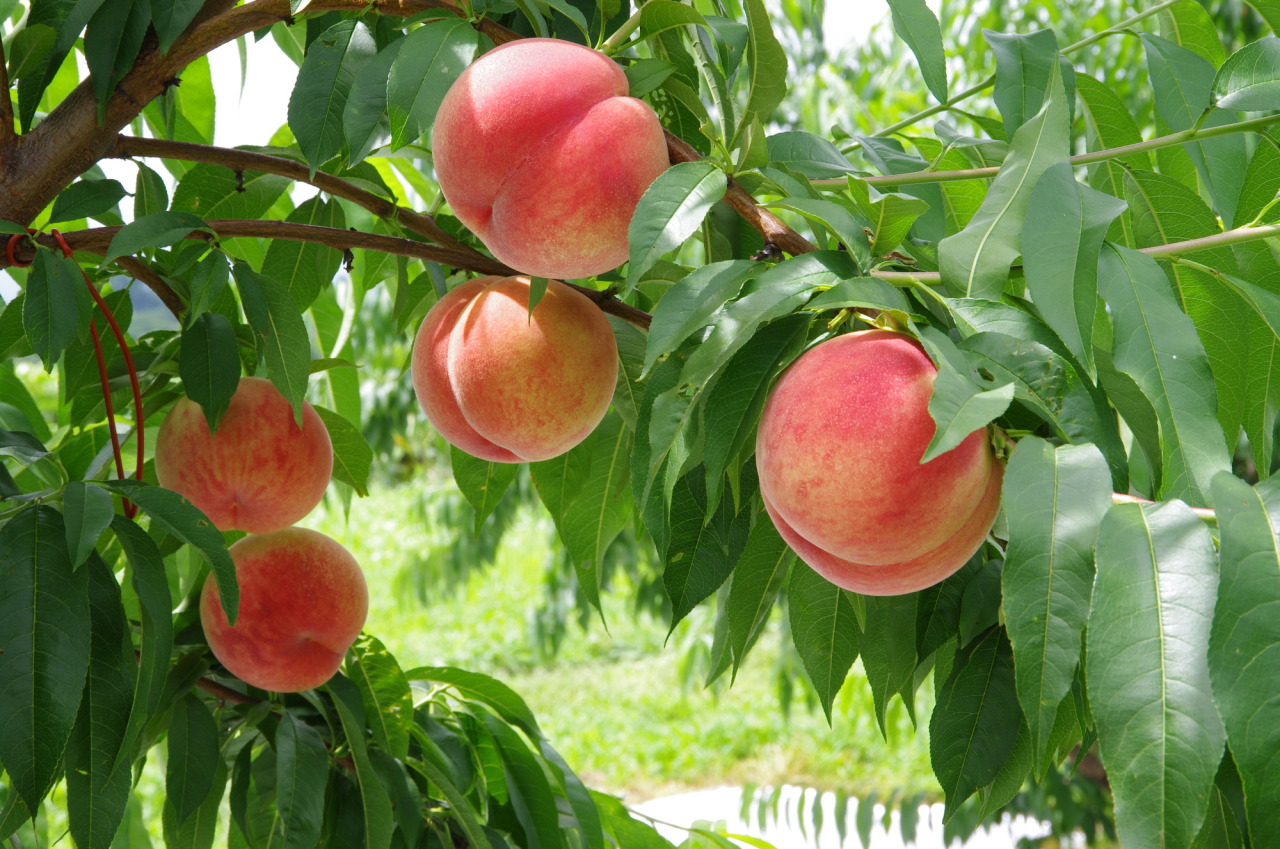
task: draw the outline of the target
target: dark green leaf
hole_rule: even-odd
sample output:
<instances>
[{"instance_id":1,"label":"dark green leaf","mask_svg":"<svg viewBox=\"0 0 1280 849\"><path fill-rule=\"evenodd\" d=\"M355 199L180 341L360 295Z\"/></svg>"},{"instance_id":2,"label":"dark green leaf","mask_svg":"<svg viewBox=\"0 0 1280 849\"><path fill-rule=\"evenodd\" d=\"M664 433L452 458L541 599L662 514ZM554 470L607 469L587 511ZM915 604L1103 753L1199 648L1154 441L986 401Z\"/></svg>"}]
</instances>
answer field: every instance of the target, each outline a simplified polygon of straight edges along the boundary
<instances>
[{"instance_id":1,"label":"dark green leaf","mask_svg":"<svg viewBox=\"0 0 1280 849\"><path fill-rule=\"evenodd\" d=\"M342 252L326 246L302 241L276 239L271 242L261 268L262 275L277 282L286 288L300 310L304 310L311 305L324 287L330 284L342 261ZM318 196L301 204L287 216L286 221L306 225L345 229L347 220L338 201L326 201Z\"/></svg>"},{"instance_id":2,"label":"dark green leaf","mask_svg":"<svg viewBox=\"0 0 1280 849\"><path fill-rule=\"evenodd\" d=\"M202 231L211 235L216 235L204 220L188 212L173 211L156 213L138 218L121 228L114 236L103 259L104 265L118 257L134 255L145 249L168 246L183 240L194 231Z\"/></svg>"},{"instance_id":3,"label":"dark green leaf","mask_svg":"<svg viewBox=\"0 0 1280 849\"><path fill-rule=\"evenodd\" d=\"M677 163L659 176L648 188L638 204L628 231L630 250L627 281L630 288L636 285L644 271L653 266L661 256L677 247L696 231L713 205L722 198L727 188L727 179L724 173L708 162Z\"/></svg>"},{"instance_id":4,"label":"dark green leaf","mask_svg":"<svg viewBox=\"0 0 1280 849\"><path fill-rule=\"evenodd\" d=\"M210 432L215 431L222 416L226 411L239 383L240 375L240 363L234 327L226 317L218 313L206 312L197 317L182 333L182 352L179 371L187 397L202 407Z\"/></svg>"},{"instance_id":5,"label":"dark green leaf","mask_svg":"<svg viewBox=\"0 0 1280 849\"><path fill-rule=\"evenodd\" d=\"M344 107L343 122L349 164L354 165L362 161L376 148L390 139L390 124L387 112L388 82L391 67L408 38L400 38L385 47L359 70L352 81L350 93Z\"/></svg>"},{"instance_id":6,"label":"dark green leaf","mask_svg":"<svg viewBox=\"0 0 1280 849\"><path fill-rule=\"evenodd\" d=\"M871 686L875 713L882 736L887 737L886 714L890 700L896 694L901 692L910 712L915 713L909 700L917 661L915 630L903 624L916 621L917 599L914 594L896 596L865 597L865 626L859 641L859 651L868 682Z\"/></svg>"},{"instance_id":7,"label":"dark green leaf","mask_svg":"<svg viewBox=\"0 0 1280 849\"><path fill-rule=\"evenodd\" d=\"M66 532L61 514L44 505L25 508L0 528L0 689L5 695L0 701L0 760L5 766L10 787L19 794L29 810L35 810L54 783L78 710L89 664L91 635L88 600L88 568L74 571L66 547Z\"/></svg>"},{"instance_id":8,"label":"dark green leaf","mask_svg":"<svg viewBox=\"0 0 1280 849\"><path fill-rule=\"evenodd\" d=\"M408 680L394 658L377 638L367 634L360 636L352 646L346 666L347 675L358 687L374 739L389 755L402 759L408 756L410 738L409 729L413 722L413 700Z\"/></svg>"},{"instance_id":9,"label":"dark green leaf","mask_svg":"<svg viewBox=\"0 0 1280 849\"><path fill-rule=\"evenodd\" d=\"M625 68L630 96L642 97L660 87L663 83L676 69L675 64L659 59L640 59L631 63ZM643 12L660 3L665 3L698 14L692 8L670 0L651 0L640 9Z\"/></svg>"},{"instance_id":10,"label":"dark green leaf","mask_svg":"<svg viewBox=\"0 0 1280 849\"><path fill-rule=\"evenodd\" d=\"M859 652L860 631L850 599L852 595L823 578L805 564L792 568L788 589L788 610L793 642L830 723L832 704Z\"/></svg>"},{"instance_id":11,"label":"dark green leaf","mask_svg":"<svg viewBox=\"0 0 1280 849\"><path fill-rule=\"evenodd\" d=\"M451 446L451 461L454 479L460 490L475 510L474 534L478 537L482 525L498 504L519 471L519 464L492 462L473 457L460 449Z\"/></svg>"},{"instance_id":12,"label":"dark green leaf","mask_svg":"<svg viewBox=\"0 0 1280 849\"><path fill-rule=\"evenodd\" d=\"M736 525L745 544L749 518L747 509L735 518L732 502L723 499L716 517L709 522L703 522L707 513L704 471L695 468L676 482L671 498L670 538L664 563L663 584L672 605L671 630L699 603L716 591L729 576L742 549L732 538Z\"/></svg>"},{"instance_id":13,"label":"dark green leaf","mask_svg":"<svg viewBox=\"0 0 1280 849\"><path fill-rule=\"evenodd\" d=\"M1215 698L1244 787L1250 834L1255 846L1269 845L1280 839L1280 768L1273 756L1280 744L1280 708L1275 701L1278 667L1274 660L1280 646L1273 609L1280 601L1280 537L1280 481L1273 477L1252 488L1225 471L1213 479L1214 502L1221 535L1221 576L1209 645L1209 668Z\"/></svg>"},{"instance_id":14,"label":"dark green leaf","mask_svg":"<svg viewBox=\"0 0 1280 849\"><path fill-rule=\"evenodd\" d=\"M531 849L548 849L565 844L560 832L557 803L543 768L518 733L510 726L492 714L486 712L481 714L482 721L498 745L509 795L507 800L524 832L525 844Z\"/></svg>"},{"instance_id":15,"label":"dark green leaf","mask_svg":"<svg viewBox=\"0 0 1280 849\"><path fill-rule=\"evenodd\" d=\"M159 174L141 162L137 162L138 173L136 178L134 198L133 202L135 218L142 218L156 213L165 212L168 208L169 200L167 186Z\"/></svg>"},{"instance_id":16,"label":"dark green leaf","mask_svg":"<svg viewBox=\"0 0 1280 849\"><path fill-rule=\"evenodd\" d=\"M1014 395L1014 385L1009 383L993 388L986 387L976 381L962 355L946 335L935 328L925 327L921 339L938 369L928 407L930 415L936 423L936 431L919 463L924 463L956 447L975 430L982 428L1006 411Z\"/></svg>"},{"instance_id":17,"label":"dark green leaf","mask_svg":"<svg viewBox=\"0 0 1280 849\"><path fill-rule=\"evenodd\" d=\"M1073 112L1075 99L1073 70L1069 61L1058 52L1058 43L1053 31L1045 29L1023 34L1003 34L987 30L983 33L996 57L996 81L993 96L1003 120L1007 137L1012 138L1017 130L1040 111L1043 105L1053 66L1057 63L1062 75L1062 83L1066 89L1068 111Z\"/></svg>"},{"instance_id":18,"label":"dark green leaf","mask_svg":"<svg viewBox=\"0 0 1280 849\"><path fill-rule=\"evenodd\" d=\"M167 52L177 38L193 20L203 6L202 0L150 0L151 17L160 41L160 52Z\"/></svg>"},{"instance_id":19,"label":"dark green leaf","mask_svg":"<svg viewBox=\"0 0 1280 849\"><path fill-rule=\"evenodd\" d=\"M752 528L740 561L735 565L727 602L729 638L735 676L750 647L762 632L795 560L795 555L784 542L771 521L760 517Z\"/></svg>"},{"instance_id":20,"label":"dark green leaf","mask_svg":"<svg viewBox=\"0 0 1280 849\"><path fill-rule=\"evenodd\" d=\"M433 125L438 108L447 90L472 60L479 44L478 34L465 20L451 17L428 23L410 32L390 69L387 87L387 105L393 149L414 142Z\"/></svg>"},{"instance_id":21,"label":"dark green leaf","mask_svg":"<svg viewBox=\"0 0 1280 849\"><path fill-rule=\"evenodd\" d=\"M761 264L743 260L729 260L710 264L697 269L670 287L652 311L653 317L649 330L642 374L648 374L660 358L679 347L691 335L707 326L715 312L738 293L745 281L762 268Z\"/></svg>"},{"instance_id":22,"label":"dark green leaf","mask_svg":"<svg viewBox=\"0 0 1280 849\"><path fill-rule=\"evenodd\" d=\"M75 263L52 251L38 250L27 279L22 316L26 337L34 351L40 356L47 372L52 372L64 349L76 338L83 312L79 308L84 290L81 276Z\"/></svg>"},{"instance_id":23,"label":"dark green leaf","mask_svg":"<svg viewBox=\"0 0 1280 849\"><path fill-rule=\"evenodd\" d=\"M1159 419L1163 474L1162 497L1184 498L1197 506L1207 504L1210 479L1219 471L1231 467L1223 435L1215 413L1215 393L1207 359L1191 321L1179 308L1162 270L1153 259L1129 249L1107 246L1102 252L1099 273L1100 292L1111 309L1115 340L1114 365L1132 378L1154 407Z\"/></svg>"},{"instance_id":24,"label":"dark green leaf","mask_svg":"<svg viewBox=\"0 0 1280 849\"><path fill-rule=\"evenodd\" d=\"M948 289L958 295L996 300L1004 289L1010 266L1020 252L1022 227L1035 184L1049 167L1066 160L1069 152L1069 111L1059 65L1055 61L1050 70L1044 103L1039 112L1024 123L1012 137L1010 152L987 193L981 207L962 232L947 237L939 245L940 269Z\"/></svg>"},{"instance_id":25,"label":"dark green leaf","mask_svg":"<svg viewBox=\"0 0 1280 849\"><path fill-rule=\"evenodd\" d=\"M57 196L50 214L49 223L54 223L92 217L114 209L127 192L117 180L81 180L74 183Z\"/></svg>"},{"instance_id":26,"label":"dark green leaf","mask_svg":"<svg viewBox=\"0 0 1280 849\"><path fill-rule=\"evenodd\" d=\"M167 802L174 806L178 828L203 803L212 788L216 763L220 759L219 744L220 738L217 724L203 701L192 693L188 693L174 705L168 728L168 752L166 760L165 794Z\"/></svg>"},{"instance_id":27,"label":"dark green leaf","mask_svg":"<svg viewBox=\"0 0 1280 849\"><path fill-rule=\"evenodd\" d=\"M214 251L198 262L188 277L189 297L189 307L187 320L192 321L206 312L213 311L222 298L231 274L226 255L219 251Z\"/></svg>"},{"instance_id":28,"label":"dark green leaf","mask_svg":"<svg viewBox=\"0 0 1280 849\"><path fill-rule=\"evenodd\" d=\"M133 66L138 57L151 23L150 0L105 0L89 22L82 44L92 83L93 92L99 103L100 115L105 108L105 102L114 92L116 85Z\"/></svg>"},{"instance_id":29,"label":"dark green leaf","mask_svg":"<svg viewBox=\"0 0 1280 849\"><path fill-rule=\"evenodd\" d=\"M111 497L105 490L82 481L74 481L66 485L63 495L63 511L67 537L67 549L70 555L73 568L79 568L93 551L99 537L111 523L114 513L114 509Z\"/></svg>"},{"instance_id":30,"label":"dark green leaf","mask_svg":"<svg viewBox=\"0 0 1280 849\"><path fill-rule=\"evenodd\" d=\"M310 43L289 100L288 123L308 164L314 169L339 153L346 139L343 124L344 113L353 82L359 70L374 57L377 50L373 37L364 23L356 20L346 20L332 26Z\"/></svg>"},{"instance_id":31,"label":"dark green leaf","mask_svg":"<svg viewBox=\"0 0 1280 849\"><path fill-rule=\"evenodd\" d=\"M857 170L834 144L822 137L801 131L787 131L767 137L769 161L783 164L810 178L836 178L854 174Z\"/></svg>"},{"instance_id":32,"label":"dark green leaf","mask_svg":"<svg viewBox=\"0 0 1280 849\"><path fill-rule=\"evenodd\" d=\"M418 667L404 673L409 681L426 681L449 685L468 698L482 702L492 708L507 722L515 725L535 739L543 737L532 712L522 698L507 685L489 676L452 667Z\"/></svg>"},{"instance_id":33,"label":"dark green leaf","mask_svg":"<svg viewBox=\"0 0 1280 849\"><path fill-rule=\"evenodd\" d=\"M1079 661L1094 572L1092 551L1099 524L1111 503L1111 479L1105 460L1093 445L1054 447L1036 437L1022 438L1008 465L1003 482L1002 501L1008 524L1008 546L1002 573L1003 607L1016 665L1017 694L1028 725L1033 757L1040 775L1056 753L1049 748L1057 707L1070 690Z\"/></svg>"},{"instance_id":34,"label":"dark green leaf","mask_svg":"<svg viewBox=\"0 0 1280 849\"><path fill-rule=\"evenodd\" d=\"M230 218L248 219L264 217L290 184L288 179L278 175L252 171L235 172L224 166L201 163L194 166L183 175L174 190L172 205L174 210L191 213L208 220Z\"/></svg>"},{"instance_id":35,"label":"dark green leaf","mask_svg":"<svg viewBox=\"0 0 1280 849\"><path fill-rule=\"evenodd\" d=\"M50 453L40 441L31 434L23 431L14 431L0 430L0 456L7 456L12 457L24 464L30 464Z\"/></svg>"},{"instance_id":36,"label":"dark green leaf","mask_svg":"<svg viewBox=\"0 0 1280 849\"><path fill-rule=\"evenodd\" d=\"M362 497L368 496L368 479L372 468L373 452L362 432L356 425L337 413L320 406L314 406L329 435L334 455L333 478L350 486Z\"/></svg>"},{"instance_id":37,"label":"dark green leaf","mask_svg":"<svg viewBox=\"0 0 1280 849\"><path fill-rule=\"evenodd\" d=\"M253 330L259 354L266 364L267 375L275 386L292 405L298 425L302 425L302 407L310 373L311 349L308 334L295 301L279 283L255 272L246 263L236 262L233 272L249 324Z\"/></svg>"},{"instance_id":38,"label":"dark green leaf","mask_svg":"<svg viewBox=\"0 0 1280 849\"><path fill-rule=\"evenodd\" d=\"M207 517L182 496L159 487L133 480L117 480L104 483L108 488L130 500L151 516L152 520L183 542L193 545L209 564L218 586L222 606L230 624L234 625L239 605L239 595L234 566L222 535Z\"/></svg>"},{"instance_id":39,"label":"dark green leaf","mask_svg":"<svg viewBox=\"0 0 1280 849\"><path fill-rule=\"evenodd\" d=\"M1012 649L1001 628L993 628L958 652L950 675L940 689L929 726L931 763L945 794L948 819L972 793L994 781L1013 750L1017 736L1010 731L1022 722L1015 687Z\"/></svg>"},{"instance_id":40,"label":"dark green leaf","mask_svg":"<svg viewBox=\"0 0 1280 849\"><path fill-rule=\"evenodd\" d=\"M757 119L763 124L768 123L773 112L783 100L787 92L787 81L788 59L773 32L770 16L762 0L745 0L744 4L749 30L747 52L749 68L747 102L742 114L742 122L735 134L735 139L727 146L731 149L736 147L737 136L753 119Z\"/></svg>"},{"instance_id":41,"label":"dark green leaf","mask_svg":"<svg viewBox=\"0 0 1280 849\"><path fill-rule=\"evenodd\" d=\"M894 31L907 45L915 57L928 89L941 104L948 100L948 93L945 56L938 19L923 0L889 0Z\"/></svg>"},{"instance_id":42,"label":"dark green leaf","mask_svg":"<svg viewBox=\"0 0 1280 849\"><path fill-rule=\"evenodd\" d=\"M320 838L324 809L324 793L328 777L329 755L319 732L286 710L277 727L275 739L276 756L276 803L284 834L283 848L288 849L312 849Z\"/></svg>"},{"instance_id":43,"label":"dark green leaf","mask_svg":"<svg viewBox=\"0 0 1280 849\"><path fill-rule=\"evenodd\" d=\"M175 808L171 802L166 801L162 815L162 824L166 849L212 849L229 773L228 767L220 758L216 763L213 779L213 787L200 807L186 819L179 828L175 822ZM111 849L123 849L113 844ZM141 845L150 846L149 842Z\"/></svg>"},{"instance_id":44,"label":"dark green leaf","mask_svg":"<svg viewBox=\"0 0 1280 849\"><path fill-rule=\"evenodd\" d=\"M364 815L365 845L368 849L390 849L393 835L394 821L392 803L374 768L369 755L364 726L356 712L362 706L359 691L348 679L339 674L330 679L325 686L330 691L354 760Z\"/></svg>"},{"instance_id":45,"label":"dark green leaf","mask_svg":"<svg viewBox=\"0 0 1280 849\"><path fill-rule=\"evenodd\" d=\"M1187 846L1199 831L1224 744L1223 726L1211 698L1208 661L1209 634L1218 579L1212 538L1203 523L1184 503L1174 502L1150 505L1120 504L1112 507L1101 524L1096 547L1097 570L1088 627L1086 673L1090 706L1097 724L1101 753L1115 798L1117 831L1123 845Z\"/></svg>"}]
</instances>

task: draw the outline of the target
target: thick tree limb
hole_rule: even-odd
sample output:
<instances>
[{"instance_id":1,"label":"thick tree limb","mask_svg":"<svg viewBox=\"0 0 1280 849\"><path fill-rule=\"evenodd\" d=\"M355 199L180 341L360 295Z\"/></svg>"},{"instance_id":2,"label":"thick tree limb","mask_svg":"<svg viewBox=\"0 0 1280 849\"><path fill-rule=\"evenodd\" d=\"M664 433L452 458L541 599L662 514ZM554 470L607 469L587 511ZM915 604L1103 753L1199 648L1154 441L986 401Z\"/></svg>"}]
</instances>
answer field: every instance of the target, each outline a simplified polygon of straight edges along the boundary
<instances>
[{"instance_id":1,"label":"thick tree limb","mask_svg":"<svg viewBox=\"0 0 1280 849\"><path fill-rule=\"evenodd\" d=\"M216 164L235 170L253 170L287 177L297 182L307 183L327 193L350 201L378 216L396 221L407 229L440 245L460 251L473 250L443 230L432 217L398 205L389 200L322 171L311 172L307 165L286 158L253 152L192 143L120 135L108 155L113 158L150 157Z\"/></svg>"}]
</instances>

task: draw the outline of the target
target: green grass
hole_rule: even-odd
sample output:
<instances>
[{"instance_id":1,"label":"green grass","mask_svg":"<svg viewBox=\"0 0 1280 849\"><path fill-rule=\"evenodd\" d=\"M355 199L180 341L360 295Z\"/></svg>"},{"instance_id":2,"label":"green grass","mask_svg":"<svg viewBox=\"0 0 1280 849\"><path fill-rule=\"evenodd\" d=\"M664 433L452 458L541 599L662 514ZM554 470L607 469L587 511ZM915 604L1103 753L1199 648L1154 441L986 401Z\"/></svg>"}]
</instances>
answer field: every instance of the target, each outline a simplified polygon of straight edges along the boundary
<instances>
[{"instance_id":1,"label":"green grass","mask_svg":"<svg viewBox=\"0 0 1280 849\"><path fill-rule=\"evenodd\" d=\"M888 714L888 743L876 727L869 686L857 665L838 698L832 728L811 698L807 680L794 680L796 697L789 713L784 712L777 684L779 675L804 676L794 664L779 672L779 663L795 657L779 650L782 634L776 623L748 658L732 686L701 687L713 616L708 608L697 608L664 644L667 624L631 609L632 595L625 586L603 594L607 633L597 617L585 627L573 620L557 655L541 659L530 635L531 610L545 597L545 572L555 540L550 522L538 507L520 511L490 566L473 571L459 587L429 590L423 603L406 578L449 533L423 516L420 499L431 484L425 480L375 490L369 498L354 500L347 520L340 505L328 501L303 523L337 538L352 551L366 571L372 601L366 630L380 638L404 666L453 664L500 677L527 700L553 743L590 785L639 801L657 795L722 784L796 784L863 794L921 790L941 796L929 766L926 728L913 729L903 706L895 700ZM919 716L928 718L931 697L926 688L920 694Z\"/></svg>"}]
</instances>

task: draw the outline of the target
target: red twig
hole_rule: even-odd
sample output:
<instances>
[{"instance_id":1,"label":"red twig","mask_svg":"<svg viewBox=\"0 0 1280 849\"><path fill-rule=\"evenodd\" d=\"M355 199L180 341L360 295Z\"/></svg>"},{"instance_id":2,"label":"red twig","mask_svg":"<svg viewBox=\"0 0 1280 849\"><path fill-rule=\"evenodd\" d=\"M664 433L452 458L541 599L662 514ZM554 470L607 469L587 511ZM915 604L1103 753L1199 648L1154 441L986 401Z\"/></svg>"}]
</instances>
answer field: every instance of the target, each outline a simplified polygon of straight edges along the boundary
<instances>
[{"instance_id":1,"label":"red twig","mask_svg":"<svg viewBox=\"0 0 1280 849\"><path fill-rule=\"evenodd\" d=\"M139 481L143 480L145 460L145 422L139 380L129 346L121 329L110 309L83 269L79 269L93 299L104 315L120 348L130 380L135 412L135 423L134 432L137 438L135 478ZM94 323L91 319L91 329L98 363L109 427L118 474L121 479L125 477L121 450L115 420L104 356ZM56 228L50 232L68 260L74 255L72 249L60 232ZM124 514L131 519L136 516L137 507L126 499L124 503Z\"/></svg>"}]
</instances>

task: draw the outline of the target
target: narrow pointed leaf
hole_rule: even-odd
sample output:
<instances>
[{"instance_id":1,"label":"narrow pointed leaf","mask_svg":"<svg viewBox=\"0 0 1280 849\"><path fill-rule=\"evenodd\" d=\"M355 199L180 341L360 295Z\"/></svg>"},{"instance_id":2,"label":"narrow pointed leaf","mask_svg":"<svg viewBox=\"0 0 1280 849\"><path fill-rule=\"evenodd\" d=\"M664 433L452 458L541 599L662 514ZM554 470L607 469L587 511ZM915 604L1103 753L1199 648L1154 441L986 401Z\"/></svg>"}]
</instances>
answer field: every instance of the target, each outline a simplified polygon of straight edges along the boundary
<instances>
[{"instance_id":1,"label":"narrow pointed leaf","mask_svg":"<svg viewBox=\"0 0 1280 849\"><path fill-rule=\"evenodd\" d=\"M736 146L736 138L754 117L764 124L769 122L773 112L786 96L788 61L787 56L773 32L770 14L762 0L745 0L744 5L749 30L747 46L748 68L748 89L747 102L742 114L743 119L735 135L735 139L727 146L731 149Z\"/></svg>"},{"instance_id":2,"label":"narrow pointed leaf","mask_svg":"<svg viewBox=\"0 0 1280 849\"><path fill-rule=\"evenodd\" d=\"M478 536L481 527L500 501L519 471L519 464L486 461L472 456L455 447L451 447L451 462L454 479L463 495L475 510L474 534Z\"/></svg>"},{"instance_id":3,"label":"narrow pointed leaf","mask_svg":"<svg viewBox=\"0 0 1280 849\"><path fill-rule=\"evenodd\" d=\"M364 817L365 846L369 849L391 849L394 824L392 802L375 769L369 754L364 725L358 718L357 711L362 711L359 691L353 683L341 675L335 675L325 686L330 691L354 760Z\"/></svg>"},{"instance_id":4,"label":"narrow pointed leaf","mask_svg":"<svg viewBox=\"0 0 1280 849\"><path fill-rule=\"evenodd\" d=\"M212 235L216 235L203 219L188 212L175 211L155 213L138 218L121 228L114 236L103 259L103 266L118 257L134 255L146 249L169 246L186 238L194 231L202 231Z\"/></svg>"},{"instance_id":5,"label":"narrow pointed leaf","mask_svg":"<svg viewBox=\"0 0 1280 849\"><path fill-rule=\"evenodd\" d=\"M333 478L350 486L361 497L368 496L368 481L373 462L373 451L360 429L344 416L316 404L314 408L324 424L331 441L334 455Z\"/></svg>"},{"instance_id":6,"label":"narrow pointed leaf","mask_svg":"<svg viewBox=\"0 0 1280 849\"><path fill-rule=\"evenodd\" d=\"M179 371L187 396L201 407L211 432L215 431L222 416L226 411L239 383L241 367L235 330L228 318L220 313L206 312L197 317L182 333L182 353L179 365Z\"/></svg>"},{"instance_id":7,"label":"narrow pointed leaf","mask_svg":"<svg viewBox=\"0 0 1280 849\"><path fill-rule=\"evenodd\" d=\"M948 100L948 93L945 56L938 19L923 0L889 0L894 31L904 41L915 56L927 88L941 104Z\"/></svg>"},{"instance_id":8,"label":"narrow pointed leaf","mask_svg":"<svg viewBox=\"0 0 1280 849\"><path fill-rule=\"evenodd\" d=\"M735 672L745 658L747 652L765 627L777 599L788 578L795 556L778 533L771 521L761 516L752 528L740 561L734 567L734 577L727 600L729 639Z\"/></svg>"},{"instance_id":9,"label":"narrow pointed leaf","mask_svg":"<svg viewBox=\"0 0 1280 849\"><path fill-rule=\"evenodd\" d=\"M397 148L415 141L432 126L439 106L447 90L471 61L479 44L479 34L464 20L450 17L425 24L409 33L390 67L386 92L386 100L393 148Z\"/></svg>"},{"instance_id":10,"label":"narrow pointed leaf","mask_svg":"<svg viewBox=\"0 0 1280 849\"><path fill-rule=\"evenodd\" d=\"M74 568L78 568L93 551L99 537L111 523L115 511L109 493L99 487L75 480L65 488L63 498L63 511L67 535L67 548Z\"/></svg>"},{"instance_id":11,"label":"narrow pointed leaf","mask_svg":"<svg viewBox=\"0 0 1280 849\"><path fill-rule=\"evenodd\" d=\"M1223 749L1224 731L1211 697L1208 660L1209 634L1218 580L1214 549L1208 529L1186 505L1177 501L1151 505L1113 505L1100 526L1096 554L1097 569L1088 628L1086 676L1091 710L1097 724L1102 759L1115 797L1117 832L1124 845L1163 845L1172 849L1188 846L1200 828Z\"/></svg>"},{"instance_id":12,"label":"narrow pointed leaf","mask_svg":"<svg viewBox=\"0 0 1280 849\"><path fill-rule=\"evenodd\" d=\"M648 374L660 358L679 347L689 336L707 326L715 312L738 293L744 283L756 270L762 270L760 264L744 260L729 260L706 265L692 272L670 288L654 308L644 360L643 374Z\"/></svg>"},{"instance_id":13,"label":"narrow pointed leaf","mask_svg":"<svg viewBox=\"0 0 1280 849\"><path fill-rule=\"evenodd\" d=\"M408 680L394 658L377 638L370 635L361 635L352 646L346 668L348 676L358 687L375 741L389 754L402 759L407 757L410 739L409 729L413 722L413 701Z\"/></svg>"},{"instance_id":14,"label":"narrow pointed leaf","mask_svg":"<svg viewBox=\"0 0 1280 849\"><path fill-rule=\"evenodd\" d=\"M342 251L322 245L295 240L277 239L270 243L261 267L261 275L275 281L287 289L299 309L304 310L314 302L323 288L330 285L342 261ZM287 222L340 229L346 229L345 214L337 201L315 197L300 204L286 218Z\"/></svg>"},{"instance_id":15,"label":"narrow pointed leaf","mask_svg":"<svg viewBox=\"0 0 1280 849\"><path fill-rule=\"evenodd\" d=\"M38 250L28 276L22 313L23 327L32 349L40 356L46 371L50 372L61 357L63 351L75 339L80 327L80 312L78 306L83 290L83 282L74 263L51 251Z\"/></svg>"},{"instance_id":16,"label":"narrow pointed leaf","mask_svg":"<svg viewBox=\"0 0 1280 849\"><path fill-rule=\"evenodd\" d=\"M639 202L628 230L630 253L627 282L629 287L636 285L644 271L653 266L661 256L677 247L696 231L713 205L722 198L727 188L727 180L724 173L708 162L689 162L674 165L657 178L646 191Z\"/></svg>"},{"instance_id":17,"label":"narrow pointed leaf","mask_svg":"<svg viewBox=\"0 0 1280 849\"><path fill-rule=\"evenodd\" d=\"M277 727L275 740L277 774L276 779L277 807L284 835L283 849L313 849L321 836L324 811L324 798L329 766L329 754L319 733L312 727L286 711Z\"/></svg>"},{"instance_id":18,"label":"narrow pointed leaf","mask_svg":"<svg viewBox=\"0 0 1280 849\"><path fill-rule=\"evenodd\" d=\"M830 723L832 704L859 652L860 631L849 593L828 581L806 565L801 564L792 569L788 589L788 609L793 642Z\"/></svg>"},{"instance_id":19,"label":"narrow pointed leaf","mask_svg":"<svg viewBox=\"0 0 1280 849\"><path fill-rule=\"evenodd\" d=\"M928 406L929 412L936 424L935 433L919 462L924 463L956 447L974 431L985 426L1003 413L1008 407L1014 396L1014 386L1011 382L995 387L982 386L973 378L963 356L946 335L934 328L925 328L921 340L938 369Z\"/></svg>"},{"instance_id":20,"label":"narrow pointed leaf","mask_svg":"<svg viewBox=\"0 0 1280 849\"><path fill-rule=\"evenodd\" d=\"M255 272L246 263L236 262L233 272L250 326L253 331L259 355L266 364L267 376L293 407L296 420L301 427L303 401L310 373L311 357L310 341L298 307L293 299L281 284Z\"/></svg>"},{"instance_id":21,"label":"narrow pointed leaf","mask_svg":"<svg viewBox=\"0 0 1280 849\"><path fill-rule=\"evenodd\" d=\"M1066 88L1068 111L1074 111L1074 73L1071 65L1058 51L1058 41L1052 30L1043 29L1027 33L1003 34L984 29L983 34L996 58L996 81L993 96L1003 120L1007 137L1012 138L1017 130L1041 110L1053 66L1057 64L1062 74L1062 82Z\"/></svg>"},{"instance_id":22,"label":"narrow pointed leaf","mask_svg":"<svg viewBox=\"0 0 1280 849\"><path fill-rule=\"evenodd\" d=\"M166 760L165 794L167 802L174 806L178 827L204 802L212 788L216 762L219 758L219 732L216 722L203 701L192 693L188 693L175 704L168 728L168 752Z\"/></svg>"},{"instance_id":23,"label":"narrow pointed leaf","mask_svg":"<svg viewBox=\"0 0 1280 849\"><path fill-rule=\"evenodd\" d=\"M372 35L363 22L348 19L334 25L311 42L299 71L288 105L288 124L298 141L299 148L313 169L335 156L342 148L345 141L343 115L356 73L376 54L376 46Z\"/></svg>"}]
</instances>

